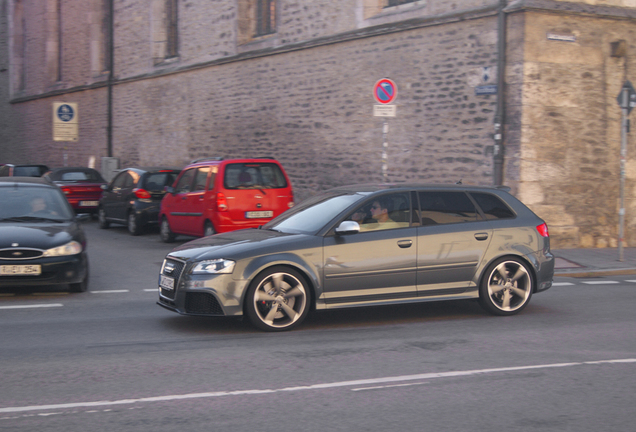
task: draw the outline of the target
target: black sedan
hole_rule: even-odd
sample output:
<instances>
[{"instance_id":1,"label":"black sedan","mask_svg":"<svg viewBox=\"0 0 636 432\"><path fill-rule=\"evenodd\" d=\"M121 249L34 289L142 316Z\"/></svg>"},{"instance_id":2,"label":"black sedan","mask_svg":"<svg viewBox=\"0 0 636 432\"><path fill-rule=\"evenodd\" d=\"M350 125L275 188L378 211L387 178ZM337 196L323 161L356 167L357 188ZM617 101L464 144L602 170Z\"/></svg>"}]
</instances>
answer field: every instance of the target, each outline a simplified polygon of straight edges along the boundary
<instances>
[{"instance_id":1,"label":"black sedan","mask_svg":"<svg viewBox=\"0 0 636 432\"><path fill-rule=\"evenodd\" d=\"M163 263L159 277L159 305L183 315L234 316L247 315L256 326L267 331L287 330L299 325L311 309L328 309L414 302L460 299L478 299L485 310L496 315L514 315L526 307L532 295L551 288L554 270L554 257L551 253L547 224L505 189L456 185L380 185L337 188L320 194L292 208L259 229L251 229L219 234L188 242L169 253Z\"/></svg>"},{"instance_id":2,"label":"black sedan","mask_svg":"<svg viewBox=\"0 0 636 432\"><path fill-rule=\"evenodd\" d=\"M89 272L89 264L86 249L86 238L78 220L86 218L76 216L60 189L42 178L13 177L0 179L0 257L0 287L13 287L68 284L72 292L82 292L88 290Z\"/></svg>"}]
</instances>

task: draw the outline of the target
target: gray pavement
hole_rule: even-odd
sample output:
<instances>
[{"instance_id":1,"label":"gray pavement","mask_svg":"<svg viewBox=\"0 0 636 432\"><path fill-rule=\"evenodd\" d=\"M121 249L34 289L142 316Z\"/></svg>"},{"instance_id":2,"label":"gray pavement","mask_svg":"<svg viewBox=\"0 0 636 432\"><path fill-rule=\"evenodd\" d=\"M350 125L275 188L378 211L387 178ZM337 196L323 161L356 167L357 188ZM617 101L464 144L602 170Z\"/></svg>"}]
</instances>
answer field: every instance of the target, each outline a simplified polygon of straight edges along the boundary
<instances>
[{"instance_id":1,"label":"gray pavement","mask_svg":"<svg viewBox=\"0 0 636 432\"><path fill-rule=\"evenodd\" d=\"M623 261L619 260L620 256L618 248L590 248L588 249L553 249L552 252L556 258L555 269L555 276L578 277L588 277L612 275L623 275L636 274L636 248L623 248Z\"/></svg>"}]
</instances>

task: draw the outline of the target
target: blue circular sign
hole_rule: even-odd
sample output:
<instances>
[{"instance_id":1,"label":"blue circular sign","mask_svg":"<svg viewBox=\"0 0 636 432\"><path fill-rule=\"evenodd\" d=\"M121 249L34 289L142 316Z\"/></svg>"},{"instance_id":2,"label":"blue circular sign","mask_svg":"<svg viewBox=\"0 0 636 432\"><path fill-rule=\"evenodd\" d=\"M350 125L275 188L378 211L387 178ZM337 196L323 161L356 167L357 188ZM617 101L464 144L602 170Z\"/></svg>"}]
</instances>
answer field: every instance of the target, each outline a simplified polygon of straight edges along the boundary
<instances>
[{"instance_id":1,"label":"blue circular sign","mask_svg":"<svg viewBox=\"0 0 636 432\"><path fill-rule=\"evenodd\" d=\"M68 122L72 120L74 118L75 114L73 109L71 106L67 104L62 104L64 105L59 106L57 110L57 115L60 120L64 122Z\"/></svg>"},{"instance_id":2,"label":"blue circular sign","mask_svg":"<svg viewBox=\"0 0 636 432\"><path fill-rule=\"evenodd\" d=\"M374 90L373 94L376 101L381 104L387 104L392 103L395 99L397 95L397 87L394 81L390 79L386 78L378 81L374 86Z\"/></svg>"}]
</instances>

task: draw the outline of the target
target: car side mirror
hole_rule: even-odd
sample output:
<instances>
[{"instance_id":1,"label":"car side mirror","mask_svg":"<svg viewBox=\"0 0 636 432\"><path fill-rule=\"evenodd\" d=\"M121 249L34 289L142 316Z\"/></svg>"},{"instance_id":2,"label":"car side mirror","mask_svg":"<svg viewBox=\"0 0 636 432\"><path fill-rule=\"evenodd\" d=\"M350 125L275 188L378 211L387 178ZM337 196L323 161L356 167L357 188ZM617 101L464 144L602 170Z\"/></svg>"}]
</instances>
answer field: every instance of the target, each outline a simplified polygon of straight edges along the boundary
<instances>
[{"instance_id":1,"label":"car side mirror","mask_svg":"<svg viewBox=\"0 0 636 432\"><path fill-rule=\"evenodd\" d=\"M359 233L360 231L360 225L355 221L344 221L335 229L335 233L339 235L343 235Z\"/></svg>"},{"instance_id":2,"label":"car side mirror","mask_svg":"<svg viewBox=\"0 0 636 432\"><path fill-rule=\"evenodd\" d=\"M170 186L165 186L164 188L165 192L172 194L176 193L175 192L175 191L174 187Z\"/></svg>"}]
</instances>

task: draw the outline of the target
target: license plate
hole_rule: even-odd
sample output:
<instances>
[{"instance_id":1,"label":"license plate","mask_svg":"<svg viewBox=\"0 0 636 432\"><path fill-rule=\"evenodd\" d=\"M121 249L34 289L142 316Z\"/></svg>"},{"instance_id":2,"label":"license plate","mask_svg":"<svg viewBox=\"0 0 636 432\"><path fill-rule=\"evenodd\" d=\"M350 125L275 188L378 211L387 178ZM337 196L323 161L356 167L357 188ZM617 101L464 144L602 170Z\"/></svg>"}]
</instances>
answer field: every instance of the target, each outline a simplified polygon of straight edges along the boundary
<instances>
[{"instance_id":1,"label":"license plate","mask_svg":"<svg viewBox=\"0 0 636 432\"><path fill-rule=\"evenodd\" d=\"M160 278L159 283L160 287L166 290L174 290L174 279L160 274Z\"/></svg>"},{"instance_id":2,"label":"license plate","mask_svg":"<svg viewBox=\"0 0 636 432\"><path fill-rule=\"evenodd\" d=\"M41 265L2 265L0 268L0 275L41 275Z\"/></svg>"},{"instance_id":3,"label":"license plate","mask_svg":"<svg viewBox=\"0 0 636 432\"><path fill-rule=\"evenodd\" d=\"M97 201L80 201L79 204L79 206L86 207L97 207L99 202Z\"/></svg>"},{"instance_id":4,"label":"license plate","mask_svg":"<svg viewBox=\"0 0 636 432\"><path fill-rule=\"evenodd\" d=\"M248 211L250 212L246 212L245 217L248 218L269 218L273 217L273 211Z\"/></svg>"}]
</instances>

